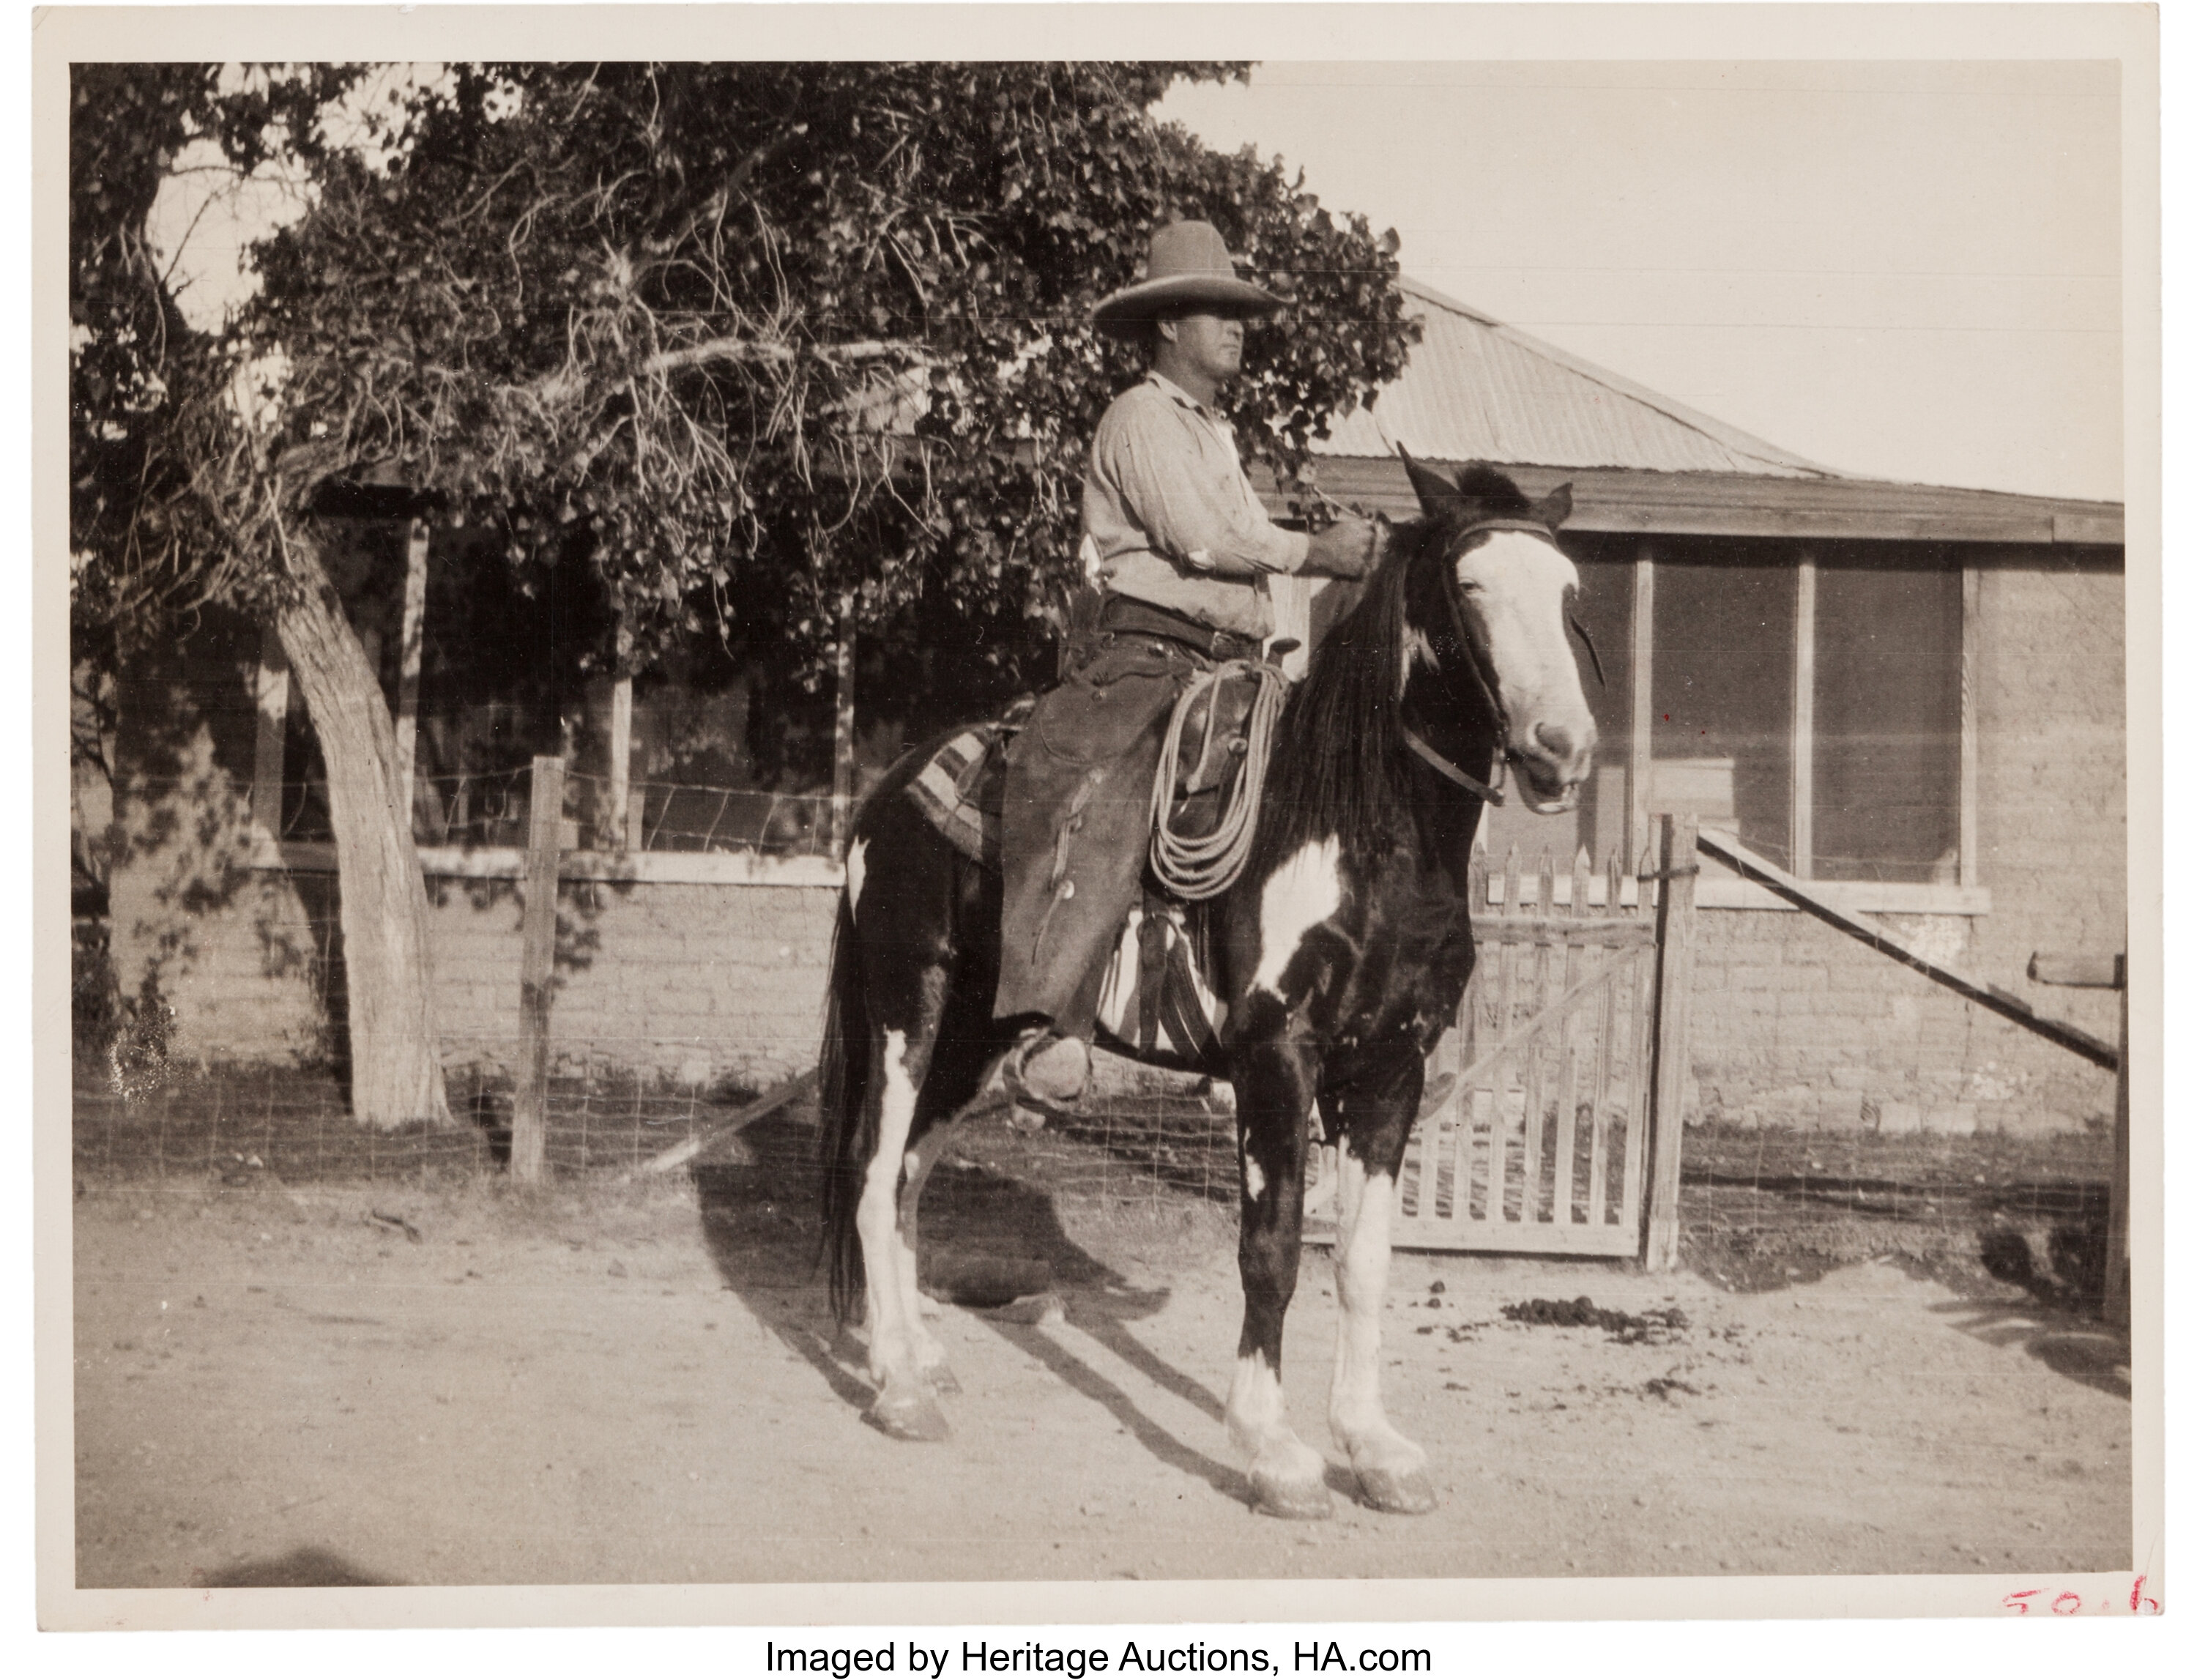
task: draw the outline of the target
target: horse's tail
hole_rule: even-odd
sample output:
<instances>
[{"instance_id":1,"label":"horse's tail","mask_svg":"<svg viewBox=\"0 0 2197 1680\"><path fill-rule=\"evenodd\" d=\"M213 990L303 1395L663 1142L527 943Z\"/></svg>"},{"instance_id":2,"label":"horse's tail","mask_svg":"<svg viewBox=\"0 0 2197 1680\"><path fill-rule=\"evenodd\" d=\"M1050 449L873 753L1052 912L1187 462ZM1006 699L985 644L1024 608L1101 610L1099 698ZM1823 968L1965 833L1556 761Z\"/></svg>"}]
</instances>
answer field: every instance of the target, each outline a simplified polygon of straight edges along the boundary
<instances>
[{"instance_id":1,"label":"horse's tail","mask_svg":"<svg viewBox=\"0 0 2197 1680\"><path fill-rule=\"evenodd\" d=\"M818 1101L820 1138L821 1243L829 1257L830 1295L833 1312L842 1321L848 1319L864 1288L865 1272L856 1218L864 1178L878 1143L874 1104L870 1102L872 1034L859 942L849 895L843 889L834 931L825 1028L819 1063Z\"/></svg>"}]
</instances>

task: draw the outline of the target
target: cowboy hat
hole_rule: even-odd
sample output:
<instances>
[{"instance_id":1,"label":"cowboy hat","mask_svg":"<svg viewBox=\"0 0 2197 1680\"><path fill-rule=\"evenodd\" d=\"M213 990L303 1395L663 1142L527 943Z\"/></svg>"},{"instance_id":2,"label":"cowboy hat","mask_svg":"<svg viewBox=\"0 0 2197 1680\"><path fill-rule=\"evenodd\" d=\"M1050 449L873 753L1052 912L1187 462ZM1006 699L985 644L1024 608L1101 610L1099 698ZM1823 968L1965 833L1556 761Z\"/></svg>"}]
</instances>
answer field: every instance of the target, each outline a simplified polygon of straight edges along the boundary
<instances>
[{"instance_id":1,"label":"cowboy hat","mask_svg":"<svg viewBox=\"0 0 2197 1680\"><path fill-rule=\"evenodd\" d=\"M1216 313L1267 313L1284 307L1284 300L1260 287L1237 277L1233 262L1217 229L1203 221L1182 221L1159 229L1151 236L1145 279L1104 298L1094 310L1093 323L1099 332L1126 335L1165 314L1209 310Z\"/></svg>"}]
</instances>

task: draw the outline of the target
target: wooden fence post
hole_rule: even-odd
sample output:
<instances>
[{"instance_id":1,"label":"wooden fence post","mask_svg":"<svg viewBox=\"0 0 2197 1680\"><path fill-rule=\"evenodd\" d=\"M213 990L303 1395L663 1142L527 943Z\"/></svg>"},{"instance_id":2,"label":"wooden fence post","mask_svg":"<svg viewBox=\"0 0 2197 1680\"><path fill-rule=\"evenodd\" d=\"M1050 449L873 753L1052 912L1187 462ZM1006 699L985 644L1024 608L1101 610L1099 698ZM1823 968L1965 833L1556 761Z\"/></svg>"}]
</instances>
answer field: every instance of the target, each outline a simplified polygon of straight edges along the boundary
<instances>
[{"instance_id":1,"label":"wooden fence post","mask_svg":"<svg viewBox=\"0 0 2197 1680\"><path fill-rule=\"evenodd\" d=\"M564 764L560 756L536 756L532 762L525 902L524 907L520 1000L522 1034L521 1061L514 1100L510 1168L513 1180L531 1184L542 1178L545 1162L549 1008L556 927L559 849L563 802Z\"/></svg>"},{"instance_id":2,"label":"wooden fence post","mask_svg":"<svg viewBox=\"0 0 2197 1680\"><path fill-rule=\"evenodd\" d=\"M2128 1208L2130 1195L2129 1060L2130 1031L2127 953L2109 958L2033 953L2026 970L2032 982L2057 986L2116 989L2119 994L2119 1033L2117 1060L2113 1179L2110 1193L2102 1314L2108 1324L2127 1330L2130 1320Z\"/></svg>"},{"instance_id":3,"label":"wooden fence post","mask_svg":"<svg viewBox=\"0 0 2197 1680\"><path fill-rule=\"evenodd\" d=\"M1697 817L1690 814L1664 814L1657 915L1655 1038L1649 1131L1652 1156L1643 1259L1649 1272L1675 1271L1678 1260L1680 1164L1685 1091L1688 1074L1693 931L1697 862Z\"/></svg>"},{"instance_id":4,"label":"wooden fence post","mask_svg":"<svg viewBox=\"0 0 2197 1680\"><path fill-rule=\"evenodd\" d=\"M2130 1082L2129 1062L2130 1041L2130 994L2127 981L2127 959L2125 953L2119 961L2119 1056L2117 1068L2113 1177L2110 1194L2103 1316L2107 1323L2126 1331L2131 1323L2128 1220L2130 1190Z\"/></svg>"}]
</instances>

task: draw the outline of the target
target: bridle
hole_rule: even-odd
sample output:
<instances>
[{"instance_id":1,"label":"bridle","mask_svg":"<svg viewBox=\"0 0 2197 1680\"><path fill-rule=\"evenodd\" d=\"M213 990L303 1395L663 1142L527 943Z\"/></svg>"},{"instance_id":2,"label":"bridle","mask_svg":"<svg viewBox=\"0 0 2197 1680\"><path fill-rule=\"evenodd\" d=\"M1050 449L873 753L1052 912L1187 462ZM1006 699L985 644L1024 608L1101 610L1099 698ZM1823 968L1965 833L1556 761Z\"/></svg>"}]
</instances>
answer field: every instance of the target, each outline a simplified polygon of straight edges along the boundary
<instances>
[{"instance_id":1,"label":"bridle","mask_svg":"<svg viewBox=\"0 0 2197 1680\"><path fill-rule=\"evenodd\" d=\"M1436 750L1407 721L1402 728L1406 746L1443 778L1493 805L1506 803L1502 787L1505 766L1515 757L1509 714L1492 677L1493 657L1480 619L1465 604L1451 557L1460 552L1465 540L1481 532L1507 530L1526 531L1555 545L1555 533L1546 523L1522 518L1489 518L1472 522L1458 533L1446 548L1440 571L1441 593L1464 667L1497 725L1498 739L1491 785L1469 773ZM1574 612L1566 611L1567 624L1587 648L1599 682L1606 683L1597 651Z\"/></svg>"}]
</instances>

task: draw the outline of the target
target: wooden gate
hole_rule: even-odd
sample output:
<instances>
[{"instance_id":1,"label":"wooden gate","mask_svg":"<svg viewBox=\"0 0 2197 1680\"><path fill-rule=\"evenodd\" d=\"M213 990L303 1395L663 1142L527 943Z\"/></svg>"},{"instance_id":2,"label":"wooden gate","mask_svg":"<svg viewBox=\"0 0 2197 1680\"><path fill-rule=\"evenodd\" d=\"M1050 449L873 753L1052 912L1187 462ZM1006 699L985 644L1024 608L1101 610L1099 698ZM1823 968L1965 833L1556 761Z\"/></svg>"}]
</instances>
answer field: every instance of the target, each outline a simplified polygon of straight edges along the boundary
<instances>
[{"instance_id":1,"label":"wooden gate","mask_svg":"<svg viewBox=\"0 0 2197 1680\"><path fill-rule=\"evenodd\" d=\"M1675 1265L1677 1193L1695 839L1691 819L1664 819L1664 869L1626 872L1614 855L1597 873L1583 849L1562 877L1545 855L1538 872L1522 872L1516 849L1498 872L1475 851L1469 883L1478 960L1456 1022L1428 1061L1428 1092L1400 1172L1394 1240L1397 1248L1644 1258L1655 1270ZM1333 1176L1330 1153L1322 1150L1307 1209L1307 1235L1316 1241L1332 1234L1324 1199Z\"/></svg>"}]
</instances>

